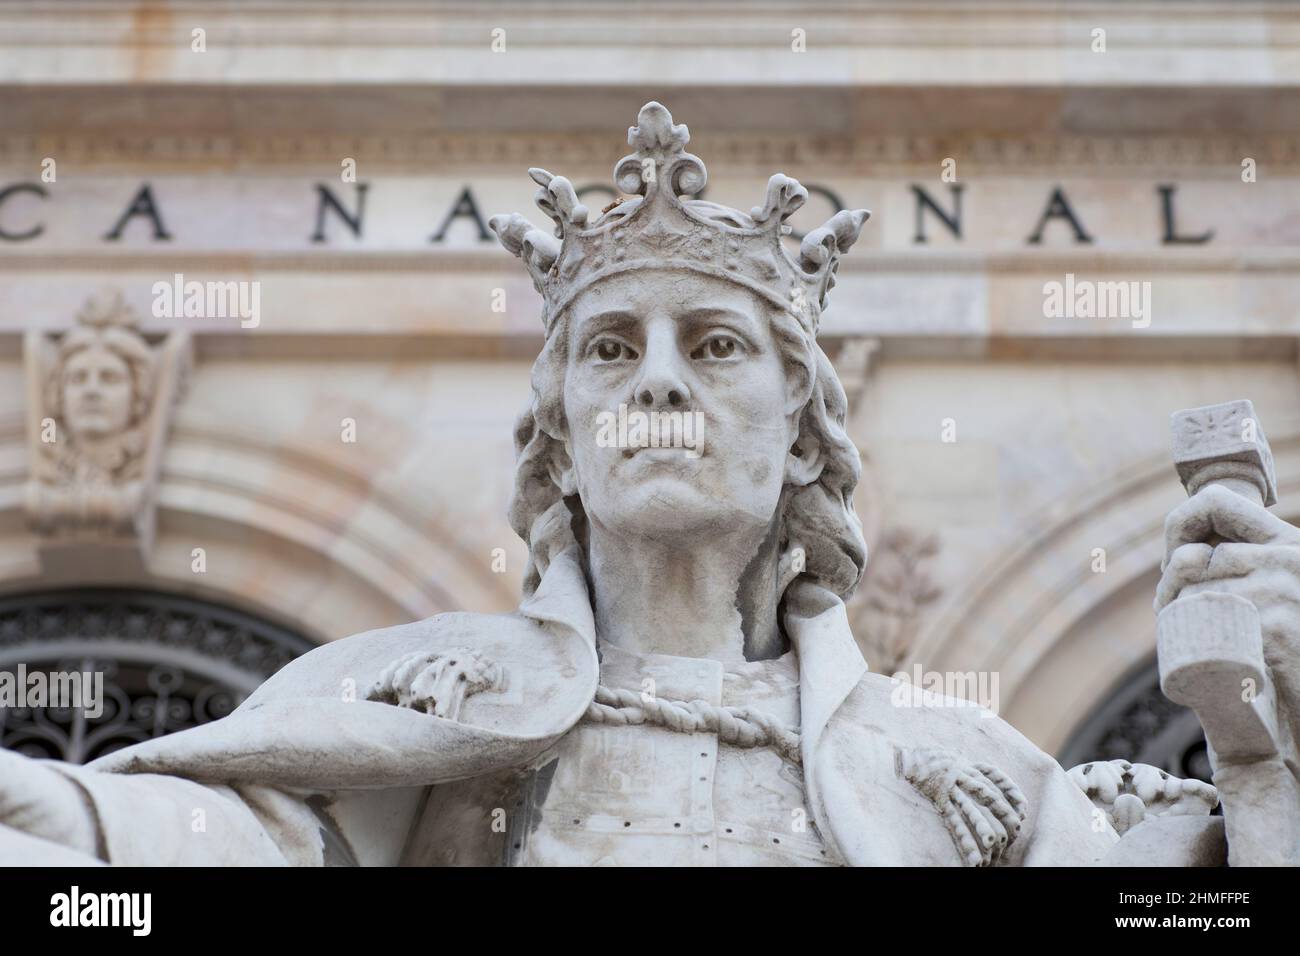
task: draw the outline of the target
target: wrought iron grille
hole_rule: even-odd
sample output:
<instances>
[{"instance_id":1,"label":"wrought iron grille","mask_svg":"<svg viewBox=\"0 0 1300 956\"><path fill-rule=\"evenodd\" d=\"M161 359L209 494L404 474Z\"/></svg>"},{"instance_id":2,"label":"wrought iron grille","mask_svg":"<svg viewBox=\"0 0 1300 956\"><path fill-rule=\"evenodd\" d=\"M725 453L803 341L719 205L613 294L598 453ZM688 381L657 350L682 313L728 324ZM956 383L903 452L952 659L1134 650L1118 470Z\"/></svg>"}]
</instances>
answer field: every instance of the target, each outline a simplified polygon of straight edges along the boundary
<instances>
[{"instance_id":1,"label":"wrought iron grille","mask_svg":"<svg viewBox=\"0 0 1300 956\"><path fill-rule=\"evenodd\" d=\"M0 745L32 756L84 763L128 745L211 721L227 714L270 675L314 645L305 638L266 621L217 604L157 592L95 588L27 594L0 599L0 672L16 673L20 664L31 672L103 673L101 707L0 706Z\"/></svg>"}]
</instances>

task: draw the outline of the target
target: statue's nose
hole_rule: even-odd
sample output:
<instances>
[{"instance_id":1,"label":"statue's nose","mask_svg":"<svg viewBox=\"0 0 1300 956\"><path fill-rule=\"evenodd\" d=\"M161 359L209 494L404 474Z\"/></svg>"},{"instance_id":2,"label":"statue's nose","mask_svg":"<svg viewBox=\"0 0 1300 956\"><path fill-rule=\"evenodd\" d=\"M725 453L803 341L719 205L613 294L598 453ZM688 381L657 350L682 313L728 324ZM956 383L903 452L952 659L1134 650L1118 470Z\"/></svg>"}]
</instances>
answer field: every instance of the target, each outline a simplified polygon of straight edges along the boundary
<instances>
[{"instance_id":1,"label":"statue's nose","mask_svg":"<svg viewBox=\"0 0 1300 956\"><path fill-rule=\"evenodd\" d=\"M634 388L634 400L637 405L647 409L658 408L683 408L689 404L692 395L687 384L683 358L676 340L676 328L670 319L652 324L648 331L641 371Z\"/></svg>"},{"instance_id":2,"label":"statue's nose","mask_svg":"<svg viewBox=\"0 0 1300 956\"><path fill-rule=\"evenodd\" d=\"M668 407L684 407L689 400L690 394L687 386L670 376L662 376L644 381L636 396L637 404L647 408Z\"/></svg>"}]
</instances>

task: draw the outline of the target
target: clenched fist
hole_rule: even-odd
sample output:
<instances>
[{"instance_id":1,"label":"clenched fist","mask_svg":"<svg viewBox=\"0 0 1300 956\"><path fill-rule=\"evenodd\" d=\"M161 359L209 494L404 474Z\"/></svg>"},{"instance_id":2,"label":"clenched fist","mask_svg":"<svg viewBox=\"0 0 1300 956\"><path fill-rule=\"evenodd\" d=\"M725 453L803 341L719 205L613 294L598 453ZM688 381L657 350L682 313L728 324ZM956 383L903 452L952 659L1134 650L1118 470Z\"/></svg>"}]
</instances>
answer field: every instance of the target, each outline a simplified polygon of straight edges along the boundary
<instances>
[{"instance_id":1,"label":"clenched fist","mask_svg":"<svg viewBox=\"0 0 1300 956\"><path fill-rule=\"evenodd\" d=\"M1165 523L1166 553L1155 602L1157 613L1178 597L1210 591L1233 594L1252 602L1259 612L1265 660L1277 689L1279 701L1293 722L1300 716L1300 531L1253 502L1218 485L1208 485L1170 512Z\"/></svg>"}]
</instances>

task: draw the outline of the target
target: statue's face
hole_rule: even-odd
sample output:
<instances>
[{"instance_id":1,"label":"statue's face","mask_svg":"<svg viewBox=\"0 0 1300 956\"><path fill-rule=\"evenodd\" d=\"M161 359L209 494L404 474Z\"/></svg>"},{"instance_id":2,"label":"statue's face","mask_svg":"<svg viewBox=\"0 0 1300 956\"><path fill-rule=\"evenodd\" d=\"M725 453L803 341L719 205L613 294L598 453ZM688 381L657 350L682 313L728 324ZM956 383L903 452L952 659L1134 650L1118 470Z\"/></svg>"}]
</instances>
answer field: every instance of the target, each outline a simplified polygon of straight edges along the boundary
<instances>
[{"instance_id":1,"label":"statue's face","mask_svg":"<svg viewBox=\"0 0 1300 956\"><path fill-rule=\"evenodd\" d=\"M787 454L796 436L797 398L771 330L767 304L739 285L693 273L644 270L616 275L585 290L570 307L569 348L564 397L573 478L589 519L619 533L664 537L690 530L734 531L741 525L768 526L776 512L785 478ZM680 447L638 447L637 414Z\"/></svg>"},{"instance_id":2,"label":"statue's face","mask_svg":"<svg viewBox=\"0 0 1300 956\"><path fill-rule=\"evenodd\" d=\"M96 438L122 432L129 424L132 396L132 384L128 364L111 350L100 347L89 347L75 352L64 364L61 383L63 416L67 427L73 435Z\"/></svg>"}]
</instances>

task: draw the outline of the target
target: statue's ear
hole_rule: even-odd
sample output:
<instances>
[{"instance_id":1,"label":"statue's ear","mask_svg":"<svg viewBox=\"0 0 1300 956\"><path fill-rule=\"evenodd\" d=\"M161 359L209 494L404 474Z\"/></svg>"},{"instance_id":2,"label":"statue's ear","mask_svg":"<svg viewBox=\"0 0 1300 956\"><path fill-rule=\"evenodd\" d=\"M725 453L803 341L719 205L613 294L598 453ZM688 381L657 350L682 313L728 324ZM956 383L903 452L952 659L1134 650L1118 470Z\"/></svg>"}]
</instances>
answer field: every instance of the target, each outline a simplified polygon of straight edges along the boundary
<instances>
[{"instance_id":1,"label":"statue's ear","mask_svg":"<svg viewBox=\"0 0 1300 956\"><path fill-rule=\"evenodd\" d=\"M552 438L549 443L549 452L548 471L551 479L566 497L577 493L577 481L567 439L563 442Z\"/></svg>"},{"instance_id":2,"label":"statue's ear","mask_svg":"<svg viewBox=\"0 0 1300 956\"><path fill-rule=\"evenodd\" d=\"M809 485L819 478L824 465L822 455L822 444L808 429L804 427L787 454L785 473L785 483L800 486Z\"/></svg>"}]
</instances>

